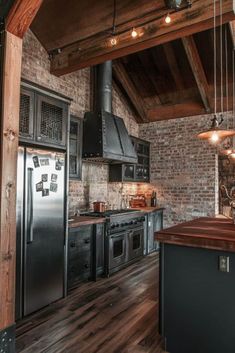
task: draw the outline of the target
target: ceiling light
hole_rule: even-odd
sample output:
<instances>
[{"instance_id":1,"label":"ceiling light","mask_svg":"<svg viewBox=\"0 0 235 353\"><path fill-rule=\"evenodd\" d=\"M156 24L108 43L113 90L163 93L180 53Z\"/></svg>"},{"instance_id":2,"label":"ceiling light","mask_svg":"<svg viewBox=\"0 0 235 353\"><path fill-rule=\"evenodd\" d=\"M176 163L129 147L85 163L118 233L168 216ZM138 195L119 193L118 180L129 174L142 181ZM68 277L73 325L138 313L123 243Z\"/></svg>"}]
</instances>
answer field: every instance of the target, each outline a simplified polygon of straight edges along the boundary
<instances>
[{"instance_id":1,"label":"ceiling light","mask_svg":"<svg viewBox=\"0 0 235 353\"><path fill-rule=\"evenodd\" d=\"M230 136L234 136L235 134L235 130L228 130L220 128L220 126L223 121L223 117L221 114L220 122L218 119L216 114L215 113L213 120L212 118L212 123L210 129L204 132L202 132L198 134L198 138L208 140L213 143L216 143L225 138Z\"/></svg>"},{"instance_id":2,"label":"ceiling light","mask_svg":"<svg viewBox=\"0 0 235 353\"><path fill-rule=\"evenodd\" d=\"M134 27L131 32L131 34L132 38L136 38L138 35L138 33L135 29Z\"/></svg>"},{"instance_id":3,"label":"ceiling light","mask_svg":"<svg viewBox=\"0 0 235 353\"><path fill-rule=\"evenodd\" d=\"M167 14L167 16L165 18L165 22L166 24L170 24L171 22L171 18L169 14Z\"/></svg>"},{"instance_id":4,"label":"ceiling light","mask_svg":"<svg viewBox=\"0 0 235 353\"><path fill-rule=\"evenodd\" d=\"M112 36L110 39L110 42L111 46L116 46L118 44L118 40L116 36Z\"/></svg>"}]
</instances>

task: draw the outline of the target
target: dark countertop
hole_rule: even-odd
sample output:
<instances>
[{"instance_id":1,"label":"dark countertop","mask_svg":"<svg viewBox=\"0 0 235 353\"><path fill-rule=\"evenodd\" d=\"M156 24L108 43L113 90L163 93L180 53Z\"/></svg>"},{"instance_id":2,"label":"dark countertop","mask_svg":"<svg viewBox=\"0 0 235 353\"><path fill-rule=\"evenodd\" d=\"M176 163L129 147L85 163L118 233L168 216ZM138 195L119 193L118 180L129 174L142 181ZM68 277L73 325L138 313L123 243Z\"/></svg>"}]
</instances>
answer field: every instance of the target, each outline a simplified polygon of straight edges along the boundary
<instances>
[{"instance_id":1,"label":"dark countertop","mask_svg":"<svg viewBox=\"0 0 235 353\"><path fill-rule=\"evenodd\" d=\"M191 221L183 223L161 231L155 233L155 240L164 243L185 246L203 248L235 252L235 225L233 224L231 219L219 218L208 218L204 217Z\"/></svg>"},{"instance_id":2,"label":"dark countertop","mask_svg":"<svg viewBox=\"0 0 235 353\"><path fill-rule=\"evenodd\" d=\"M162 207L139 207L137 208L130 208L134 210L136 209L137 210L143 211L141 212L149 213L160 210L164 210L166 208Z\"/></svg>"},{"instance_id":3,"label":"dark countertop","mask_svg":"<svg viewBox=\"0 0 235 353\"><path fill-rule=\"evenodd\" d=\"M70 229L71 228L75 228L80 226L87 225L98 224L103 223L107 220L104 218L97 217L81 216L75 216L71 218L74 220L72 221L70 221L68 225Z\"/></svg>"}]
</instances>

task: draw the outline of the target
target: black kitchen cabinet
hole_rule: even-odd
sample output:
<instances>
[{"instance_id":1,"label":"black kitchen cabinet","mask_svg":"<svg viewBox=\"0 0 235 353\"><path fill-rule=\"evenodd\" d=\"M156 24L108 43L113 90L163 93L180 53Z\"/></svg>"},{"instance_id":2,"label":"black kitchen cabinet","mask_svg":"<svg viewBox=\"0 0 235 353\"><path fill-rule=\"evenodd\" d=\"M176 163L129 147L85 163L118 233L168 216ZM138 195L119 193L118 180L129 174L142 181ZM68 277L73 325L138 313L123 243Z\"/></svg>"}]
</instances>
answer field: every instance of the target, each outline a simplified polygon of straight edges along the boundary
<instances>
[{"instance_id":1,"label":"black kitchen cabinet","mask_svg":"<svg viewBox=\"0 0 235 353\"><path fill-rule=\"evenodd\" d=\"M34 127L35 107L34 103L35 99L35 95L33 91L22 88L21 90L20 99L20 118L19 131L20 139L25 139L31 141L34 139Z\"/></svg>"},{"instance_id":2,"label":"black kitchen cabinet","mask_svg":"<svg viewBox=\"0 0 235 353\"><path fill-rule=\"evenodd\" d=\"M156 210L146 215L146 225L145 232L146 242L145 240L146 246L146 254L149 254L158 249L159 247L158 243L154 240L154 233L162 229L163 227L163 209L159 209L161 210Z\"/></svg>"},{"instance_id":3,"label":"black kitchen cabinet","mask_svg":"<svg viewBox=\"0 0 235 353\"><path fill-rule=\"evenodd\" d=\"M76 117L72 116L70 118L70 125L69 146L69 175L70 179L72 179L81 180L82 172L82 120Z\"/></svg>"},{"instance_id":4,"label":"black kitchen cabinet","mask_svg":"<svg viewBox=\"0 0 235 353\"><path fill-rule=\"evenodd\" d=\"M129 181L134 182L150 182L150 142L135 137L131 137L133 145L136 151L138 159L137 164L120 164L110 165L109 170L109 182L125 182Z\"/></svg>"},{"instance_id":5,"label":"black kitchen cabinet","mask_svg":"<svg viewBox=\"0 0 235 353\"><path fill-rule=\"evenodd\" d=\"M49 92L40 90L33 86L22 84L20 99L20 114L19 137L21 142L40 145L45 145L51 147L66 149L67 133L68 111L69 101L65 99Z\"/></svg>"},{"instance_id":6,"label":"black kitchen cabinet","mask_svg":"<svg viewBox=\"0 0 235 353\"><path fill-rule=\"evenodd\" d=\"M72 288L82 281L93 279L95 280L97 275L102 275L104 271L104 224L91 224L69 229L68 252L68 260L67 277L68 289Z\"/></svg>"}]
</instances>

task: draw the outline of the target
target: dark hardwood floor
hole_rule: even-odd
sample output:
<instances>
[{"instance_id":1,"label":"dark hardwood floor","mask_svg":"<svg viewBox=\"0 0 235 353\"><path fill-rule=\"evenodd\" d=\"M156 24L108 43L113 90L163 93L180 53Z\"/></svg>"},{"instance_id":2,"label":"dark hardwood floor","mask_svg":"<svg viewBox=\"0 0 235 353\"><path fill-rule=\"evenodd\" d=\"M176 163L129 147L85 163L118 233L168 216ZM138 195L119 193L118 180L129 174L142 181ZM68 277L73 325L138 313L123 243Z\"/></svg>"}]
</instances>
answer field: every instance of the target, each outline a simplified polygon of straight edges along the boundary
<instances>
[{"instance_id":1,"label":"dark hardwood floor","mask_svg":"<svg viewBox=\"0 0 235 353\"><path fill-rule=\"evenodd\" d=\"M55 303L18 323L16 334L16 352L33 353L139 353L163 353L162 347L163 343L158 333L158 254L153 254L130 266L107 279L98 279L97 283L89 282L81 285L70 293L68 297Z\"/></svg>"}]
</instances>

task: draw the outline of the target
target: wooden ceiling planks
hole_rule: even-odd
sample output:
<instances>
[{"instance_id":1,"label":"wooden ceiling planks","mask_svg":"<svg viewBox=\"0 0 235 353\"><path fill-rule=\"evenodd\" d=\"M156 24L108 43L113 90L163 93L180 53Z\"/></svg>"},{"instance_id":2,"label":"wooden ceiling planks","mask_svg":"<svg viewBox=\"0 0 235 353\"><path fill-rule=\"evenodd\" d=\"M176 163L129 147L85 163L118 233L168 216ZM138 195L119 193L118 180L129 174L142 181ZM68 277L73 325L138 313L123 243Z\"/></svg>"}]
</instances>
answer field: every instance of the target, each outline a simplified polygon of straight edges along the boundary
<instances>
[{"instance_id":1,"label":"wooden ceiling planks","mask_svg":"<svg viewBox=\"0 0 235 353\"><path fill-rule=\"evenodd\" d=\"M167 12L165 7L161 10L157 9L155 14L156 18L139 28L141 35L133 41L130 36L130 31L118 34L118 44L114 46L109 45L110 34L106 32L100 32L95 35L88 38L83 41L78 37L76 42L63 47L59 47L59 53L54 52L51 63L51 72L59 76L82 68L100 63L107 60L111 60L117 58L149 48L188 35L205 30L213 26L213 2L210 0L192 0L192 7L173 14L173 19L171 25L166 25L162 16ZM232 0L223 0L223 21L227 22L234 19L234 9ZM133 27L133 22L129 21L129 30ZM217 1L217 13L219 13L219 1ZM36 33L38 38L43 42L40 38L40 33ZM144 14L141 21L145 21ZM123 3L128 0L122 0L121 3Z\"/></svg>"},{"instance_id":2,"label":"wooden ceiling planks","mask_svg":"<svg viewBox=\"0 0 235 353\"><path fill-rule=\"evenodd\" d=\"M68 0L65 2L62 0L45 0L31 27L33 31L43 44L45 48L48 52L55 49L64 47L76 42L90 37L106 31L110 31L113 23L113 0ZM143 19L150 20L156 17L156 12L161 11L165 8L164 0L153 0L149 1L143 0L120 0L116 2L117 9L116 12L116 25L119 32L142 23Z\"/></svg>"}]
</instances>

